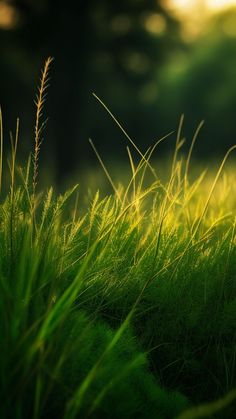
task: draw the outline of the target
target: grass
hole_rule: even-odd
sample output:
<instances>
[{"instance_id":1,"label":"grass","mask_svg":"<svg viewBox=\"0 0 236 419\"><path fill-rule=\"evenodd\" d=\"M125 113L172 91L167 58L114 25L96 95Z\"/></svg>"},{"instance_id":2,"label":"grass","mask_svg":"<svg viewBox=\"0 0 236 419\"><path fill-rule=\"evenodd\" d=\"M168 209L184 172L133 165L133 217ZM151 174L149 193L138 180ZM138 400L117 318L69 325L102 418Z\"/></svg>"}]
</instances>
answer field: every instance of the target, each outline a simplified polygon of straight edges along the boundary
<instances>
[{"instance_id":1,"label":"grass","mask_svg":"<svg viewBox=\"0 0 236 419\"><path fill-rule=\"evenodd\" d=\"M235 211L236 207L234 173L225 171L226 161L234 147L227 153L216 174L204 172L191 180L191 157L195 136L186 159L181 158L179 153L182 145L181 118L169 178L165 183L161 182L150 160L156 145L144 154L135 146L135 151L141 159L136 164L131 149L127 149L132 173L130 181L124 186L115 184L93 143L92 144L113 190L112 194L102 199L96 192L85 211L77 186L56 197L52 189L38 193L37 184L41 136L36 137L34 154L25 167L16 169L16 158L19 130L18 121L15 139L12 143L9 192L5 196L1 195L0 212L0 348L1 417L21 419L30 418L127 418L190 419L203 417L214 418L235 418L236 380L236 281L236 224ZM43 73L40 89L45 93L45 81L48 77L48 67ZM3 138L1 134L1 163L3 160ZM133 142L119 124L132 147ZM148 172L153 180L147 184ZM42 125L36 119L36 129Z\"/></svg>"}]
</instances>

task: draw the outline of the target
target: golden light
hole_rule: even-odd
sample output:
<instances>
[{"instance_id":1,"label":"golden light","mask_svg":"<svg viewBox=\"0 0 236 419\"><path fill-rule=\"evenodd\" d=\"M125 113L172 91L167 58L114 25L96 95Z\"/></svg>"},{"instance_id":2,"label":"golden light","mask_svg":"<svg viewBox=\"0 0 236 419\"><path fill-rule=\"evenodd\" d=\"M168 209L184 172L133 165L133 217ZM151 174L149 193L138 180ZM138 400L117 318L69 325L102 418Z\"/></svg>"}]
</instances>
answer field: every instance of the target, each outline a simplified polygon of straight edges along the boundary
<instances>
[{"instance_id":1,"label":"golden light","mask_svg":"<svg viewBox=\"0 0 236 419\"><path fill-rule=\"evenodd\" d=\"M187 42L195 41L199 36L207 31L209 18L213 15L231 8L236 8L236 0L163 0L163 5L172 13L182 22L182 38ZM234 27L235 23L235 20L228 23L228 25L226 21L223 31L230 36L235 36L236 31Z\"/></svg>"},{"instance_id":2,"label":"golden light","mask_svg":"<svg viewBox=\"0 0 236 419\"><path fill-rule=\"evenodd\" d=\"M17 23L18 19L18 15L14 7L5 1L1 1L0 4L0 29L4 29L6 30L14 28L14 27Z\"/></svg>"},{"instance_id":3,"label":"golden light","mask_svg":"<svg viewBox=\"0 0 236 419\"><path fill-rule=\"evenodd\" d=\"M156 13L152 13L150 14L145 14L142 19L143 23L144 26L147 31L150 32L155 35L160 35L165 32L166 28L166 21L164 16L160 14Z\"/></svg>"},{"instance_id":4,"label":"golden light","mask_svg":"<svg viewBox=\"0 0 236 419\"><path fill-rule=\"evenodd\" d=\"M188 11L192 11L194 9L203 9L211 11L211 12L218 11L234 6L236 6L236 0L165 0L167 1L162 2L167 4L167 6L182 12L185 13Z\"/></svg>"},{"instance_id":5,"label":"golden light","mask_svg":"<svg viewBox=\"0 0 236 419\"><path fill-rule=\"evenodd\" d=\"M236 6L236 0L207 0L206 2L209 9L215 10L219 10L227 8L234 6Z\"/></svg>"}]
</instances>

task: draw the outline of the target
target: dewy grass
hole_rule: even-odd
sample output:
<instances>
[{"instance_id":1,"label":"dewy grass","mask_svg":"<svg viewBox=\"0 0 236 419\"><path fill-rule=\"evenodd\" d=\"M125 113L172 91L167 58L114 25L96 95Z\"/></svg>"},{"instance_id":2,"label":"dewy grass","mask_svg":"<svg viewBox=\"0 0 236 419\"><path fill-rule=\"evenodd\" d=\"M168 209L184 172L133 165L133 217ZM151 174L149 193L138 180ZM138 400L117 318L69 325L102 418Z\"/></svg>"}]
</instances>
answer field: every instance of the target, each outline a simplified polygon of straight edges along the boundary
<instances>
[{"instance_id":1,"label":"dewy grass","mask_svg":"<svg viewBox=\"0 0 236 419\"><path fill-rule=\"evenodd\" d=\"M202 173L193 181L189 175L191 154L200 126L194 136L186 161L178 155L183 142L181 132L182 118L179 127L169 180L163 184L151 162L153 152L162 139L144 153L133 147L141 159L136 164L131 149L127 148L132 174L126 185L117 187L92 142L92 146L115 193L101 199L98 191L86 210L77 192L78 186L57 197L51 189L41 192L39 200L36 190L39 150L23 169L16 171L16 156L19 128L18 121L15 139L12 144L9 193L5 196L1 195L0 212L0 348L1 418L8 418L111 418L198 418L202 417L235 418L236 356L236 249L235 186L233 169L226 175L224 171L226 160L235 147L229 150L215 175ZM146 173L151 172L153 179L147 186ZM134 146L127 133L122 129L129 143ZM3 137L1 133L1 158L2 162Z\"/></svg>"}]
</instances>

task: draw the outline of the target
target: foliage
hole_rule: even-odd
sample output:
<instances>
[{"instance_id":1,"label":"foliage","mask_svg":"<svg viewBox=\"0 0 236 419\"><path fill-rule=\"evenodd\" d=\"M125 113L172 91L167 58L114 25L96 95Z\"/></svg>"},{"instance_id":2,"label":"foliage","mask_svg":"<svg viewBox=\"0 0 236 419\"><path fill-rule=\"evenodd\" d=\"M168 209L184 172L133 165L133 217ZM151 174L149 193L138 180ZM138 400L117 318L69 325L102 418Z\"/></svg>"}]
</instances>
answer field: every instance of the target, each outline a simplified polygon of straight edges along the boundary
<instances>
[{"instance_id":1,"label":"foliage","mask_svg":"<svg viewBox=\"0 0 236 419\"><path fill-rule=\"evenodd\" d=\"M182 144L182 118L180 122L169 178L165 183L160 181L151 162L151 157L157 143L143 155L130 138L126 135L140 157L139 164L135 164L132 152L128 150L133 175L127 185L116 186L102 162L105 173L114 190L112 195L100 198L98 191L85 211L77 194L78 186L66 191L64 195L55 196L52 188L39 194L34 181L34 166L30 159L25 167L16 169L16 153L18 141L18 128L12 146L9 193L1 195L0 214L0 377L3 418L27 418L61 417L68 419L79 417L111 417L172 418L222 417L233 418L236 381L236 342L235 338L236 294L235 185L231 173L221 176L227 159L236 146L229 150L215 175L203 173L191 181L190 164L195 135L186 160L179 155ZM145 182L147 171L154 179L148 186ZM75 194L75 204L70 203Z\"/></svg>"},{"instance_id":2,"label":"foliage","mask_svg":"<svg viewBox=\"0 0 236 419\"><path fill-rule=\"evenodd\" d=\"M153 0L122 0L118 1L102 0L71 0L69 4L63 0L54 1L50 0L17 0L11 1L5 0L17 15L15 26L7 30L0 29L0 64L1 68L0 95L4 105L4 118L7 132L11 129L16 117L20 117L24 142L29 147L33 122L32 100L39 67L44 56L52 55L57 63L57 70L53 76L51 93L48 103L49 113L52 117L49 128L51 141L45 158L53 159L59 177L78 166L78 159L81 155L79 165L83 165L84 159L92 160L87 141L88 137L96 136L101 145L106 144L102 151L109 149L110 137L115 138L118 134L106 120L101 124L99 110L91 97L91 91L95 91L109 103L116 105L116 109L134 129L139 136L139 131L152 140L156 134L156 128L147 133L139 124L144 112L148 118L150 110L146 103L142 103L142 97L148 89L155 90L156 65L160 69L161 65L169 54L169 50L179 43L177 36L179 23L168 12L161 1ZM116 144L114 140L109 152L116 152ZM70 147L65 146L69 139ZM63 106L69 102L70 106ZM22 104L22 95L25 99Z\"/></svg>"},{"instance_id":3,"label":"foliage","mask_svg":"<svg viewBox=\"0 0 236 419\"><path fill-rule=\"evenodd\" d=\"M236 12L230 9L218 16L210 23L207 33L196 42L193 47L188 47L181 53L173 55L172 59L163 67L160 83L160 95L161 101L160 116L163 120L167 114L171 126L176 119L179 110L185 113L186 119L185 135L189 137L192 127L203 118L206 122L204 129L204 140L199 146L199 157L206 153L210 156L220 155L233 145L235 136L234 111L236 104L235 72L236 52L235 42Z\"/></svg>"},{"instance_id":4,"label":"foliage","mask_svg":"<svg viewBox=\"0 0 236 419\"><path fill-rule=\"evenodd\" d=\"M172 391L180 390L194 403L216 398L235 386L235 280L235 224L233 214L225 214L221 204L227 197L230 208L235 211L234 195L227 193L228 183L218 185L204 214L205 203L208 199L208 183L201 178L190 184L180 176L181 167L178 161L166 186L157 181L143 191L135 180L148 165L143 158L132 180L132 190L118 190L116 195L101 200L97 193L85 214L81 211L66 209L66 202L74 191L69 191L63 196L55 197L51 188L37 200L34 221L32 217L32 187L29 183L30 172L21 171L22 181L2 202L0 210L1 326L1 382L6 417L42 417L62 414L67 418L93 413L97 417L108 417L111 410L119 417L149 417L172 418L187 406L186 398Z\"/></svg>"}]
</instances>

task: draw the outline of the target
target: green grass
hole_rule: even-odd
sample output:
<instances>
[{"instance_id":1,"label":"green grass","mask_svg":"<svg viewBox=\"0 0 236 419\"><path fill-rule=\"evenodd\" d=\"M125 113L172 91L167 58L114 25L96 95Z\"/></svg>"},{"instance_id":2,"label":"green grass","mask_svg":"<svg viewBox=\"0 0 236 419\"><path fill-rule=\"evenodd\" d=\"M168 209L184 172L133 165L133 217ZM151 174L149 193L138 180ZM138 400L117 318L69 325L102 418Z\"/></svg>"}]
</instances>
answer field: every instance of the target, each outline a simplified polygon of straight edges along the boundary
<instances>
[{"instance_id":1,"label":"green grass","mask_svg":"<svg viewBox=\"0 0 236 419\"><path fill-rule=\"evenodd\" d=\"M0 349L1 417L18 419L33 418L158 418L235 418L236 378L236 242L235 217L236 201L234 171L225 171L227 155L217 172L203 173L191 180L191 149L185 160L179 157L181 145L181 119L169 177L165 183L161 182L151 162L152 147L144 155L135 147L140 160L137 165L128 149L132 175L126 185L117 186L101 163L114 192L102 199L97 191L86 208L77 186L63 195L55 196L52 188L39 193L37 189L39 149L41 144L41 130L36 133L35 155L25 167L16 169L16 155L19 129L12 144L9 193L0 197ZM152 179L149 183L144 179L151 175ZM41 126L39 113L37 125Z\"/></svg>"}]
</instances>

